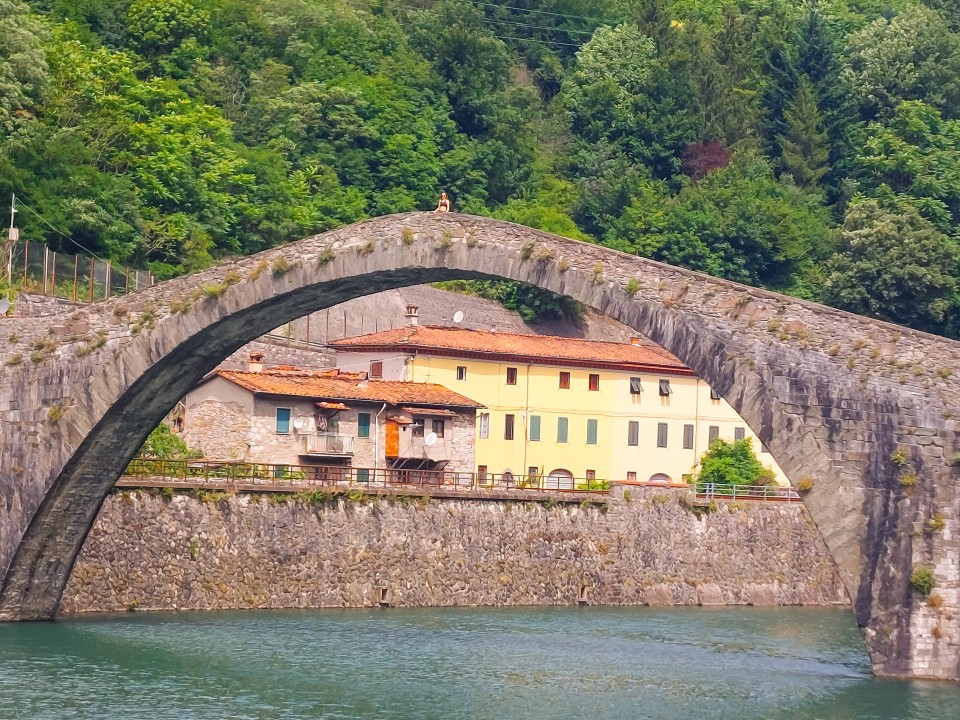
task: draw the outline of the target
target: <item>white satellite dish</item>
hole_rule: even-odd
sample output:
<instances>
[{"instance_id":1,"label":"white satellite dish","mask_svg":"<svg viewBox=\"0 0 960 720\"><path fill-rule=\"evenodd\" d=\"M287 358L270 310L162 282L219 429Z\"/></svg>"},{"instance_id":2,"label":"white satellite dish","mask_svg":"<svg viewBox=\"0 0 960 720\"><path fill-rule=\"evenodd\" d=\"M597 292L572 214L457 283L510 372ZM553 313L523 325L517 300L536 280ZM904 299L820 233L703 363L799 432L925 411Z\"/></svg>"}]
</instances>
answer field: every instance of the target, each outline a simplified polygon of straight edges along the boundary
<instances>
[{"instance_id":1,"label":"white satellite dish","mask_svg":"<svg viewBox=\"0 0 960 720\"><path fill-rule=\"evenodd\" d=\"M464 312L461 310L457 310L453 316L453 323L458 324L462 322L464 318Z\"/></svg>"},{"instance_id":2,"label":"white satellite dish","mask_svg":"<svg viewBox=\"0 0 960 720\"><path fill-rule=\"evenodd\" d=\"M437 441L438 437L435 432L429 432L424 438L424 445L429 447L434 445Z\"/></svg>"},{"instance_id":3,"label":"white satellite dish","mask_svg":"<svg viewBox=\"0 0 960 720\"><path fill-rule=\"evenodd\" d=\"M10 307L10 303L9 299L5 298L0 298L0 315L6 315ZM459 314L462 316L462 313Z\"/></svg>"},{"instance_id":4,"label":"white satellite dish","mask_svg":"<svg viewBox=\"0 0 960 720\"><path fill-rule=\"evenodd\" d=\"M299 417L294 419L293 423L293 427L298 431L302 429L304 425L304 420Z\"/></svg>"}]
</instances>

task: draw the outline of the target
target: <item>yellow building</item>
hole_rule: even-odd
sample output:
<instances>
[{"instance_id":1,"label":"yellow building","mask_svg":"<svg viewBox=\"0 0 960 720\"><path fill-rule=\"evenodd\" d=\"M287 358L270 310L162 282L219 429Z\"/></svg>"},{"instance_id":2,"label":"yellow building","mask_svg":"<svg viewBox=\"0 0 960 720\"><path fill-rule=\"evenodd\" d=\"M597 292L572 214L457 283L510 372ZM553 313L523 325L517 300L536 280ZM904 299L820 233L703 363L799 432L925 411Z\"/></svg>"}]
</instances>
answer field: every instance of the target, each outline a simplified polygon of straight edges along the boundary
<instances>
[{"instance_id":1,"label":"yellow building","mask_svg":"<svg viewBox=\"0 0 960 720\"><path fill-rule=\"evenodd\" d=\"M586 479L680 483L696 470L698 461L715 437L731 440L750 437L763 464L773 469L779 483L787 484L785 476L738 414L691 370L659 346L591 341L549 336L512 334L442 327L412 325L398 329L331 342L341 369L368 372L371 378L436 383L478 400L487 407L477 415L476 446L477 472L499 482L524 482L525 476L536 475L549 487L570 487Z\"/></svg>"}]
</instances>

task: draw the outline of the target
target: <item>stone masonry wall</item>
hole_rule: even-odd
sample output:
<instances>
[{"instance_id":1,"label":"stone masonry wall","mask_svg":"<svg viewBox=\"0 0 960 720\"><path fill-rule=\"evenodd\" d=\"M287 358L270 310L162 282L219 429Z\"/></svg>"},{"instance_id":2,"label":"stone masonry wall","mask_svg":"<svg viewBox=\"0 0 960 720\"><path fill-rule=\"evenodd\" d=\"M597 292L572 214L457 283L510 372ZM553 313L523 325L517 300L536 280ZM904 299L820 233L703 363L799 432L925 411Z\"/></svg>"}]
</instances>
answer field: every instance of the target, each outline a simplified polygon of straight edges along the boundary
<instances>
[{"instance_id":1,"label":"stone masonry wall","mask_svg":"<svg viewBox=\"0 0 960 720\"><path fill-rule=\"evenodd\" d=\"M392 606L576 604L583 586L590 604L820 604L849 602L827 549L802 506L791 504L728 504L699 519L679 502L680 492L634 489L629 501L612 500L606 509L561 503L552 507L530 502L398 498L359 503L343 499L316 505L271 501L268 496L242 495L208 503L182 492L170 498L138 492L115 493L108 498L82 550L63 598L63 612L241 608L351 607L377 605L383 587Z\"/></svg>"}]
</instances>

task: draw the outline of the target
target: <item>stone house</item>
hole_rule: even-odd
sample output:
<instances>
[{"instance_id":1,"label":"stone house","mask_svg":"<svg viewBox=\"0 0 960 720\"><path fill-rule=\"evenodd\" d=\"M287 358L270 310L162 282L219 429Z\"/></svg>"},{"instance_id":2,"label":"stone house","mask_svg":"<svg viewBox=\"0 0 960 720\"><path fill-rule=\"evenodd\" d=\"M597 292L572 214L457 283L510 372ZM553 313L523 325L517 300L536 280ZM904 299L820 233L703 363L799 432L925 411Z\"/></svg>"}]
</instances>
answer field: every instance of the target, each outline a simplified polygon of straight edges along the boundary
<instances>
[{"instance_id":1,"label":"stone house","mask_svg":"<svg viewBox=\"0 0 960 720\"><path fill-rule=\"evenodd\" d=\"M470 473L474 471L475 426L478 403L435 383L369 380L366 373L348 373L337 370L311 371L288 366L264 368L261 355L252 355L248 371L217 370L206 377L185 397L182 438L192 447L203 451L205 459L320 468L355 468L361 478L372 468Z\"/></svg>"}]
</instances>

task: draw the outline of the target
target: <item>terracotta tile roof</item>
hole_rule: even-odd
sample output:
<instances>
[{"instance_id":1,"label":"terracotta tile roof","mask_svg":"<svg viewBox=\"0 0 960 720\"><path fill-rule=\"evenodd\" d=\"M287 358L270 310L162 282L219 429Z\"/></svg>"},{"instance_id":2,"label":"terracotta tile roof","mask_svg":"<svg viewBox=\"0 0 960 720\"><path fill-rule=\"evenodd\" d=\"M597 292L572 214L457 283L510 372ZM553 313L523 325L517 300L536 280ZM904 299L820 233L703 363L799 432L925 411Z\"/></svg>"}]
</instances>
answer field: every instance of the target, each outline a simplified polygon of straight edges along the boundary
<instances>
[{"instance_id":1,"label":"terracotta tile roof","mask_svg":"<svg viewBox=\"0 0 960 720\"><path fill-rule=\"evenodd\" d=\"M356 400L397 405L421 405L478 408L482 405L439 384L374 380L366 380L363 373L338 373L334 371L313 372L285 367L281 369L265 369L261 372L217 370L210 377L219 376L255 393L340 401Z\"/></svg>"},{"instance_id":2,"label":"terracotta tile roof","mask_svg":"<svg viewBox=\"0 0 960 720\"><path fill-rule=\"evenodd\" d=\"M494 332L468 329L418 325L399 328L378 333L337 340L328 344L335 349L366 351L386 349L414 352L428 350L441 351L446 355L475 356L479 355L506 356L518 359L549 360L554 364L568 363L580 366L609 366L659 368L681 371L690 371L680 360L659 346L584 340L564 337Z\"/></svg>"}]
</instances>

